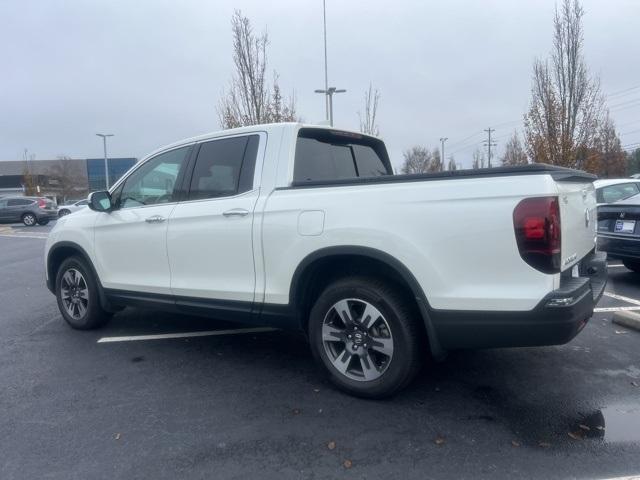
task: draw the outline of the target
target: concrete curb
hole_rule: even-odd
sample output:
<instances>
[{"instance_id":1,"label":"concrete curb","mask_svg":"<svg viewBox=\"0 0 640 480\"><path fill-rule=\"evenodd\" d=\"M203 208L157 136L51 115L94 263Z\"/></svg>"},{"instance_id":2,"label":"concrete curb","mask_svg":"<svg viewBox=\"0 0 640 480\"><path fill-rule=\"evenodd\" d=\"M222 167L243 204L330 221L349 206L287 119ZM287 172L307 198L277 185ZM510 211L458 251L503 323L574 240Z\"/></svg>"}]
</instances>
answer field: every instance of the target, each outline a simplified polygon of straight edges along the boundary
<instances>
[{"instance_id":1,"label":"concrete curb","mask_svg":"<svg viewBox=\"0 0 640 480\"><path fill-rule=\"evenodd\" d=\"M640 332L640 314L632 311L621 311L615 313L612 321L617 324Z\"/></svg>"}]
</instances>

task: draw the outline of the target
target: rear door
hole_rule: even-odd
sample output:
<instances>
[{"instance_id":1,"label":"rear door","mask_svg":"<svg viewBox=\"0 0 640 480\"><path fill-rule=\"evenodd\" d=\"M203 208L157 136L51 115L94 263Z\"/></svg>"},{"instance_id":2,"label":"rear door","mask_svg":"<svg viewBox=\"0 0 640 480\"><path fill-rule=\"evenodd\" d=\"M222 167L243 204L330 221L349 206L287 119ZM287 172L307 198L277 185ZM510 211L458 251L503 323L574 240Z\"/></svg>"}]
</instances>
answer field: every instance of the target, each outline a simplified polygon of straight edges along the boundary
<instances>
[{"instance_id":1,"label":"rear door","mask_svg":"<svg viewBox=\"0 0 640 480\"><path fill-rule=\"evenodd\" d=\"M29 212L36 213L37 207L34 200L30 199L9 199L7 203L6 215L7 221L13 222L17 222L21 221L23 213Z\"/></svg>"},{"instance_id":2,"label":"rear door","mask_svg":"<svg viewBox=\"0 0 640 480\"><path fill-rule=\"evenodd\" d=\"M222 138L200 144L189 178L185 178L188 194L186 200L177 205L169 221L167 243L171 275L171 290L176 297L189 297L209 300L207 307L229 307L229 302L243 302L243 306L235 303L245 314L254 300L255 278L252 231L254 219L254 210L259 194L259 180L256 167L258 152L263 150L267 135L261 133Z\"/></svg>"},{"instance_id":3,"label":"rear door","mask_svg":"<svg viewBox=\"0 0 640 480\"><path fill-rule=\"evenodd\" d=\"M595 247L597 222L597 210L595 190L592 182L568 181L557 181L559 197L561 226L561 270L565 270L580 260Z\"/></svg>"}]
</instances>

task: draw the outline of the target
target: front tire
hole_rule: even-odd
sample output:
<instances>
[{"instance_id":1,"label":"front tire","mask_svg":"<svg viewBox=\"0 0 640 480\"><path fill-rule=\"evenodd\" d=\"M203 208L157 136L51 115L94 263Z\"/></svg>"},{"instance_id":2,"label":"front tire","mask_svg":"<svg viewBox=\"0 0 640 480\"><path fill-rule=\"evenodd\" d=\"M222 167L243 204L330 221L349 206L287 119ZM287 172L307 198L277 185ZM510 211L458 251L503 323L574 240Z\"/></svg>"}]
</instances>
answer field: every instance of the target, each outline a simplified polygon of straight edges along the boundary
<instances>
[{"instance_id":1,"label":"front tire","mask_svg":"<svg viewBox=\"0 0 640 480\"><path fill-rule=\"evenodd\" d=\"M99 328L106 324L111 318L111 314L104 310L100 305L97 281L83 259L79 257L74 256L65 260L58 270L56 278L56 297L59 309L66 322L74 329L86 330Z\"/></svg>"},{"instance_id":2,"label":"front tire","mask_svg":"<svg viewBox=\"0 0 640 480\"><path fill-rule=\"evenodd\" d=\"M623 260L623 265L628 269L636 273L640 273L640 261L628 260Z\"/></svg>"},{"instance_id":3,"label":"front tire","mask_svg":"<svg viewBox=\"0 0 640 480\"><path fill-rule=\"evenodd\" d=\"M26 213L22 215L22 221L24 225L29 227L34 226L36 225L37 221L37 220L36 216L32 213Z\"/></svg>"},{"instance_id":4,"label":"front tire","mask_svg":"<svg viewBox=\"0 0 640 480\"><path fill-rule=\"evenodd\" d=\"M58 214L59 217L62 217L71 213L68 209L63 209L59 211Z\"/></svg>"},{"instance_id":5,"label":"front tire","mask_svg":"<svg viewBox=\"0 0 640 480\"><path fill-rule=\"evenodd\" d=\"M394 394L406 386L415 377L421 366L421 349L427 345L420 325L421 320L405 295L395 287L377 279L366 277L348 277L330 284L318 298L310 313L309 324L309 333L312 351L317 362L327 374L331 382L342 390L356 396L368 398L383 398Z\"/></svg>"}]
</instances>

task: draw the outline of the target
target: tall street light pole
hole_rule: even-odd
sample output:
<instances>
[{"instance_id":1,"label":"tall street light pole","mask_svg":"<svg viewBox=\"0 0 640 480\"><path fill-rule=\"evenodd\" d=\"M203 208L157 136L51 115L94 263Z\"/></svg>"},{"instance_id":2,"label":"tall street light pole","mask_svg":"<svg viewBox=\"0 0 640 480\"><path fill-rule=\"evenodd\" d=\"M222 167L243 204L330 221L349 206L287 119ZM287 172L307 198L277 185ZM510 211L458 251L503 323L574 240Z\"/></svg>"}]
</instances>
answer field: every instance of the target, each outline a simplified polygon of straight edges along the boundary
<instances>
[{"instance_id":1,"label":"tall street light pole","mask_svg":"<svg viewBox=\"0 0 640 480\"><path fill-rule=\"evenodd\" d=\"M329 109L328 110L328 118L330 126L333 126L334 122L333 121L333 95L339 93L344 93L347 91L344 89L336 89L336 87L330 87L325 90L315 90L315 93L322 93L327 96Z\"/></svg>"},{"instance_id":2,"label":"tall street light pole","mask_svg":"<svg viewBox=\"0 0 640 480\"><path fill-rule=\"evenodd\" d=\"M445 154L445 150L444 145L448 137L442 137L440 138L441 146L441 171L444 171Z\"/></svg>"},{"instance_id":3,"label":"tall street light pole","mask_svg":"<svg viewBox=\"0 0 640 480\"><path fill-rule=\"evenodd\" d=\"M96 135L103 138L104 157L105 179L106 191L110 188L108 165L107 149L106 138L114 136L114 134L105 134L97 133Z\"/></svg>"},{"instance_id":4,"label":"tall street light pole","mask_svg":"<svg viewBox=\"0 0 640 480\"><path fill-rule=\"evenodd\" d=\"M323 0L323 21L324 43L324 61L325 85L323 90L315 90L315 93L321 93L325 95L326 120L328 120L330 125L333 126L333 95L336 93L343 93L347 91L344 89L336 89L336 87L328 87L328 67L327 44L326 15L326 0Z\"/></svg>"}]
</instances>

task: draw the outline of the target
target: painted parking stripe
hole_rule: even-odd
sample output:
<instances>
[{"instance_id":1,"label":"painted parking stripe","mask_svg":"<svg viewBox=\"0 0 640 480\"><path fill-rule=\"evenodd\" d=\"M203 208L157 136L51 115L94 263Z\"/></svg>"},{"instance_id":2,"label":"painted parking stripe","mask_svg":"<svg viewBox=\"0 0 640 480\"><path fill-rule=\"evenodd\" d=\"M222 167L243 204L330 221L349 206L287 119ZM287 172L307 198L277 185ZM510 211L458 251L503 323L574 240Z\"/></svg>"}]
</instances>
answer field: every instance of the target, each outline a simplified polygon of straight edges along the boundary
<instances>
[{"instance_id":1,"label":"painted parking stripe","mask_svg":"<svg viewBox=\"0 0 640 480\"><path fill-rule=\"evenodd\" d=\"M604 292L604 295L610 298L611 298L635 305L640 305L640 300L638 300L620 295L608 292Z\"/></svg>"},{"instance_id":2,"label":"painted parking stripe","mask_svg":"<svg viewBox=\"0 0 640 480\"><path fill-rule=\"evenodd\" d=\"M20 235L12 234L14 235L8 234L0 234L0 237L13 238L25 238L42 239L46 240L47 236L24 235Z\"/></svg>"},{"instance_id":3,"label":"painted parking stripe","mask_svg":"<svg viewBox=\"0 0 640 480\"><path fill-rule=\"evenodd\" d=\"M137 341L156 340L180 338L229 335L257 333L277 331L278 329L266 327L259 328L234 329L224 330L203 331L191 332L148 335L109 337L103 337L97 340L97 343L107 343L118 342Z\"/></svg>"},{"instance_id":4,"label":"painted parking stripe","mask_svg":"<svg viewBox=\"0 0 640 480\"><path fill-rule=\"evenodd\" d=\"M625 311L640 311L640 306L626 306L624 307L606 307L596 308L594 309L594 313L610 312Z\"/></svg>"}]
</instances>

